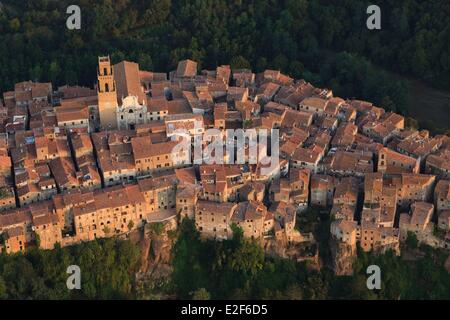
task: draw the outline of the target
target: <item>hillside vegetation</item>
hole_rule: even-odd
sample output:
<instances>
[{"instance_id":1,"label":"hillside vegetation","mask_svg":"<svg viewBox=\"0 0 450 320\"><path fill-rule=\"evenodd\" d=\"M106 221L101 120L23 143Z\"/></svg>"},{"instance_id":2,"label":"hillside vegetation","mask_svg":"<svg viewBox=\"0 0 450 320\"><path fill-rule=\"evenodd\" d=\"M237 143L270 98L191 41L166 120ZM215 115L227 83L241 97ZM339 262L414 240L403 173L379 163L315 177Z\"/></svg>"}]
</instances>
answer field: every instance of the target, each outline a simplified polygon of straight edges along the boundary
<instances>
[{"instance_id":1,"label":"hillside vegetation","mask_svg":"<svg viewBox=\"0 0 450 320\"><path fill-rule=\"evenodd\" d=\"M450 88L450 2L443 0L426 1L412 0L381 0L377 2L382 11L382 29L371 31L366 28L366 9L371 1L349 0L324 1L292 0L255 0L251 1L233 0L108 0L92 1L44 0L22 1L7 0L2 2L0 13L0 61L0 91L10 90L14 83L25 79L51 81L55 84L79 84L91 86L95 82L96 56L110 53L114 62L124 59L140 62L141 68L168 71L174 69L178 60L190 58L200 62L202 68L213 68L219 64L230 63L234 67L251 67L258 72L266 68L279 69L297 78L304 78L319 86L331 87L337 96L367 99L387 109L408 115L408 86L406 82L393 77L378 67L426 81L436 87ZM69 30L64 26L67 18L66 9L71 3L81 6L81 30Z\"/></svg>"},{"instance_id":2,"label":"hillside vegetation","mask_svg":"<svg viewBox=\"0 0 450 320\"><path fill-rule=\"evenodd\" d=\"M359 251L354 276L335 276L326 266L319 272L308 267L306 263L298 263L292 260L266 257L261 247L253 241L243 237L239 229L234 228L235 239L220 242L212 241L201 241L193 220L184 219L181 223L176 242L173 248L172 271L170 282L161 287L144 289L145 295L141 296L136 289L135 273L139 267L139 244L115 239L104 239L49 251L34 249L28 252L11 255L0 254L0 299L136 299L154 297L169 296L181 299L450 299L450 274L444 269L444 263L448 256L445 252L425 247L420 248L422 256L413 261L408 261L389 252L385 255L377 256ZM368 290L366 284L367 277L366 268L373 263L381 267L381 290ZM67 274L67 267L74 264L81 267L81 290L68 290L66 286Z\"/></svg>"}]
</instances>

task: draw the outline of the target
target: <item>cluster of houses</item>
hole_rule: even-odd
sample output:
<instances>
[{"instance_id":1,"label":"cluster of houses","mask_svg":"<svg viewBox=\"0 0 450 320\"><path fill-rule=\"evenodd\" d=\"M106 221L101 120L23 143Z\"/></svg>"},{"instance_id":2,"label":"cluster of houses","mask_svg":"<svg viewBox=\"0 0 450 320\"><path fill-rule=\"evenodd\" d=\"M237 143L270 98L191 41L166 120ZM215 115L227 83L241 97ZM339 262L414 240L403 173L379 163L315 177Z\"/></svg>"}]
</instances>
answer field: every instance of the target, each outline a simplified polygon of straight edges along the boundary
<instances>
[{"instance_id":1,"label":"cluster of houses","mask_svg":"<svg viewBox=\"0 0 450 320\"><path fill-rule=\"evenodd\" d=\"M330 232L336 240L355 246L358 241L364 251L400 250L400 244L413 232L420 241L436 247L450 248L450 138L446 136L430 136L428 132L408 129L402 116L377 107L368 102L334 97L332 91L318 88L303 80L296 80L278 71L268 70L256 74L246 69L232 69L225 64L213 70L199 70L196 62L189 60L179 62L177 69L168 74L140 70L138 63L125 61L113 65L106 55L98 58L97 83L94 89L76 86L64 86L54 89L50 83L21 82L15 85L14 91L4 92L0 107L0 247L8 253L20 252L32 245L51 250L57 243L63 246L104 237L126 234L146 224L187 217L193 219L202 237L213 239L227 239L233 236L233 224L241 227L246 237L257 239L274 239L286 244L302 242L306 237L299 231L297 217L310 206L329 211L333 218ZM279 160L274 168L265 171L264 165L251 163L248 156L245 163L236 164L227 153L227 164L196 163L192 152L175 151L178 129L183 129L193 141L212 128L222 131L229 129L277 129L279 133ZM233 157L249 151L247 146L242 150L235 150ZM202 141L202 149L209 143Z\"/></svg>"}]
</instances>

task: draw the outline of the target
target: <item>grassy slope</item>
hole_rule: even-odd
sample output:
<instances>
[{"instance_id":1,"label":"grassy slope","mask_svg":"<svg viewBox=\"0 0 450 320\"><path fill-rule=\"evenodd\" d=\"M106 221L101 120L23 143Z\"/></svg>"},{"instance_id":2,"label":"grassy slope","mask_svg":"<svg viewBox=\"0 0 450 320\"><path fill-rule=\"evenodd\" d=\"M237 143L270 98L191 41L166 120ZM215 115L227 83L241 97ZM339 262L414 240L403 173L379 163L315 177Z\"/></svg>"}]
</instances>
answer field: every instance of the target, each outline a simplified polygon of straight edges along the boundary
<instances>
[{"instance_id":1,"label":"grassy slope","mask_svg":"<svg viewBox=\"0 0 450 320\"><path fill-rule=\"evenodd\" d=\"M430 120L440 128L450 128L450 91L439 90L431 87L419 80L408 80L410 91L410 99L408 107L411 116L419 120Z\"/></svg>"}]
</instances>

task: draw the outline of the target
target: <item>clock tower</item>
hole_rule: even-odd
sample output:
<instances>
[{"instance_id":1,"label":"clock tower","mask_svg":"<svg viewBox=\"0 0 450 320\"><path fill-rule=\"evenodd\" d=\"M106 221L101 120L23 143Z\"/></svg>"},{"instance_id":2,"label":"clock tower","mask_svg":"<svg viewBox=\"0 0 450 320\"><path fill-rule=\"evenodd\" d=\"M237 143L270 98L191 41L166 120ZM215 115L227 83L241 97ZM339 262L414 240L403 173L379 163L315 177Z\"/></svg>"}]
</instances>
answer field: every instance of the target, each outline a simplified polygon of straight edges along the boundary
<instances>
[{"instance_id":1,"label":"clock tower","mask_svg":"<svg viewBox=\"0 0 450 320\"><path fill-rule=\"evenodd\" d=\"M113 69L111 65L109 56L98 57L98 60L98 106L100 118L100 125L102 130L109 129L117 129L117 120L116 116L118 104L117 101L117 95Z\"/></svg>"}]
</instances>

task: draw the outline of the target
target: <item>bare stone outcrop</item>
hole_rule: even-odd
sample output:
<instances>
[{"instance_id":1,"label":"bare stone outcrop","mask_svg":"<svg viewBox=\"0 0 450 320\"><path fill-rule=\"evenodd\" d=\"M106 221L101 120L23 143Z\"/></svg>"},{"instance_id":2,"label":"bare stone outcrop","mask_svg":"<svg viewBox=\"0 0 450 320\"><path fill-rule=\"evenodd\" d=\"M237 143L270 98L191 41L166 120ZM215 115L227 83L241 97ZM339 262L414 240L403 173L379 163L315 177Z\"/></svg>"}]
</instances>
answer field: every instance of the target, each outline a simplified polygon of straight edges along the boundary
<instances>
[{"instance_id":1,"label":"bare stone outcrop","mask_svg":"<svg viewBox=\"0 0 450 320\"><path fill-rule=\"evenodd\" d=\"M140 269L136 275L136 279L138 283L137 287L153 289L151 288L159 287L168 281L172 272L171 261L171 251L174 239L169 235L176 230L177 226L176 220L172 219L164 222L155 224L151 223L146 225L141 236L140 242L141 250L141 265Z\"/></svg>"},{"instance_id":2,"label":"bare stone outcrop","mask_svg":"<svg viewBox=\"0 0 450 320\"><path fill-rule=\"evenodd\" d=\"M444 266L448 273L450 274L450 256L448 256L445 262Z\"/></svg>"},{"instance_id":3,"label":"bare stone outcrop","mask_svg":"<svg viewBox=\"0 0 450 320\"><path fill-rule=\"evenodd\" d=\"M331 237L330 240L331 260L332 268L336 275L353 275L353 264L356 259L356 247L346 243L341 242Z\"/></svg>"},{"instance_id":4,"label":"bare stone outcrop","mask_svg":"<svg viewBox=\"0 0 450 320\"><path fill-rule=\"evenodd\" d=\"M316 270L320 270L321 264L319 256L319 252L317 243L313 239L296 243L288 243L285 241L276 240L275 238L265 238L263 244L265 253L269 256L274 256L286 259L290 259L295 260L298 262L307 262L309 267Z\"/></svg>"}]
</instances>

